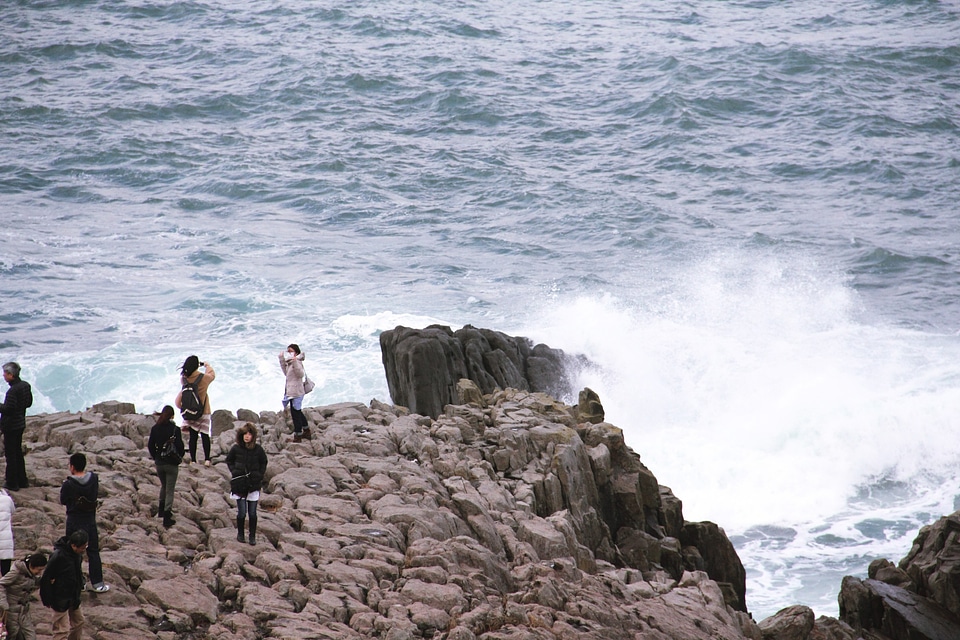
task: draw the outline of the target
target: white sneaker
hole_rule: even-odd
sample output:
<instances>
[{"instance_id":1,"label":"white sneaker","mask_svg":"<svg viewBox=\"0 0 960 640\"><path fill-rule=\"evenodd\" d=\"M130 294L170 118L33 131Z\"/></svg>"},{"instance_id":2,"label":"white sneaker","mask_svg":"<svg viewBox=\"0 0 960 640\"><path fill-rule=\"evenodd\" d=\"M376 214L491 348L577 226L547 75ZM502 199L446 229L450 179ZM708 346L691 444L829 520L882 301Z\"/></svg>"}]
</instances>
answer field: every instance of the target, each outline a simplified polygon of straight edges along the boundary
<instances>
[{"instance_id":1,"label":"white sneaker","mask_svg":"<svg viewBox=\"0 0 960 640\"><path fill-rule=\"evenodd\" d=\"M204 466L209 467L211 466L211 461L208 459L204 461Z\"/></svg>"},{"instance_id":2,"label":"white sneaker","mask_svg":"<svg viewBox=\"0 0 960 640\"><path fill-rule=\"evenodd\" d=\"M102 593L106 592L110 590L110 586L104 583L100 583L93 586L92 591L98 593Z\"/></svg>"}]
</instances>

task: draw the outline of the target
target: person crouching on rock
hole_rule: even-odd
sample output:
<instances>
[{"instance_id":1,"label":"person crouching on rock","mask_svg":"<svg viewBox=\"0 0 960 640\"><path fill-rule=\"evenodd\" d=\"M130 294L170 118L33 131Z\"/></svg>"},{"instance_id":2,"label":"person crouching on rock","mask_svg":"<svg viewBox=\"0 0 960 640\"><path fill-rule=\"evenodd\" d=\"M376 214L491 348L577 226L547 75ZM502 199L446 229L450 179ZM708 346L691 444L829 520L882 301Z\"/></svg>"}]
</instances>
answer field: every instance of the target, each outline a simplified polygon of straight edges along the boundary
<instances>
[{"instance_id":1,"label":"person crouching on rock","mask_svg":"<svg viewBox=\"0 0 960 640\"><path fill-rule=\"evenodd\" d=\"M249 536L248 541L250 545L256 545L257 513L257 505L263 480L267 465L267 457L265 451L257 442L257 430L254 424L248 422L238 429L236 442L227 454L226 463L231 474L231 498L235 499L237 504L237 541L245 542L244 522L249 512Z\"/></svg>"},{"instance_id":2,"label":"person crouching on rock","mask_svg":"<svg viewBox=\"0 0 960 640\"><path fill-rule=\"evenodd\" d=\"M30 609L30 603L40 583L40 577L47 563L47 556L42 553L35 553L22 560L14 563L12 569L0 579L0 612L6 613L8 639L36 640L35 626Z\"/></svg>"},{"instance_id":3,"label":"person crouching on rock","mask_svg":"<svg viewBox=\"0 0 960 640\"><path fill-rule=\"evenodd\" d=\"M302 402L305 395L304 380L305 373L303 363L305 357L297 344L290 344L285 351L279 354L279 360L280 366L285 376L285 389L282 404L285 410L289 404L293 428L293 442L300 442L305 435L309 439L309 428L305 417L302 411Z\"/></svg>"},{"instance_id":4,"label":"person crouching on rock","mask_svg":"<svg viewBox=\"0 0 960 640\"><path fill-rule=\"evenodd\" d=\"M184 456L185 449L180 428L173 422L174 408L168 405L163 407L150 433L148 441L148 451L156 465L156 472L160 482L160 491L158 515L163 518L163 527L168 528L175 524L172 513L176 482L178 478L180 464Z\"/></svg>"}]
</instances>

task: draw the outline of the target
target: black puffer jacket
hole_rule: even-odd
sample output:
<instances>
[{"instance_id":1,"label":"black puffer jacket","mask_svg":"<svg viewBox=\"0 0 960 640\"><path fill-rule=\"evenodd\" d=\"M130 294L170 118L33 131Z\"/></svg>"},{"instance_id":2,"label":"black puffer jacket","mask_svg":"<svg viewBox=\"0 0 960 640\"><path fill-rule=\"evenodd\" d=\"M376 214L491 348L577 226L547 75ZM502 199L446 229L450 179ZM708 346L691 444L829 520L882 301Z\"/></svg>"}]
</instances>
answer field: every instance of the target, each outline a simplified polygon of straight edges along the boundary
<instances>
[{"instance_id":1,"label":"black puffer jacket","mask_svg":"<svg viewBox=\"0 0 960 640\"><path fill-rule=\"evenodd\" d=\"M267 465L267 457L263 448L254 441L248 446L244 444L235 444L230 450L226 458L226 462L232 477L237 477L248 473L249 491L257 491L261 489Z\"/></svg>"},{"instance_id":2,"label":"black puffer jacket","mask_svg":"<svg viewBox=\"0 0 960 640\"><path fill-rule=\"evenodd\" d=\"M7 433L25 429L26 424L25 415L26 411L33 403L32 391L29 383L17 378L11 383L4 400L0 405L0 431Z\"/></svg>"},{"instance_id":3,"label":"black puffer jacket","mask_svg":"<svg viewBox=\"0 0 960 640\"><path fill-rule=\"evenodd\" d=\"M54 544L54 551L44 571L40 581L40 593L43 604L59 612L80 608L83 583L81 562L82 556L76 553L69 543L69 539L65 536L58 539Z\"/></svg>"}]
</instances>

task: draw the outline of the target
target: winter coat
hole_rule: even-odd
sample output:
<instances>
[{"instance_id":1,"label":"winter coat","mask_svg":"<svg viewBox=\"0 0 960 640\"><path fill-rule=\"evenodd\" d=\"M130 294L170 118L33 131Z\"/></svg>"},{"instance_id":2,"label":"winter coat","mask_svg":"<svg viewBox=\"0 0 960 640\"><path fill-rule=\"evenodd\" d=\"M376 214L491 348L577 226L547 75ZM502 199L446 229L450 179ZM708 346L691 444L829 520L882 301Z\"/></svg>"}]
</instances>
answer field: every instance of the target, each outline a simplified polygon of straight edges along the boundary
<instances>
[{"instance_id":1,"label":"winter coat","mask_svg":"<svg viewBox=\"0 0 960 640\"><path fill-rule=\"evenodd\" d=\"M183 441L181 429L171 419L163 423L157 424L152 428L149 436L147 448L150 455L156 464L173 464L169 462L161 460L161 456L165 445L170 438L173 438L175 448L181 458L184 456L185 449Z\"/></svg>"},{"instance_id":2,"label":"winter coat","mask_svg":"<svg viewBox=\"0 0 960 640\"><path fill-rule=\"evenodd\" d=\"M40 583L40 593L43 604L59 612L80 608L83 583L83 579L81 563L82 556L74 551L70 544L67 536L63 536L54 543L54 551L42 575Z\"/></svg>"},{"instance_id":3,"label":"winter coat","mask_svg":"<svg viewBox=\"0 0 960 640\"><path fill-rule=\"evenodd\" d=\"M202 415L206 416L212 414L208 393L208 388L216 376L215 372L212 366L208 364L203 366L203 374L199 369L189 376L185 376L181 375L181 387L187 383L195 384L199 378L197 388L198 397L203 404L203 408ZM175 404L178 409L182 408L181 399L182 391L177 394Z\"/></svg>"},{"instance_id":4,"label":"winter coat","mask_svg":"<svg viewBox=\"0 0 960 640\"><path fill-rule=\"evenodd\" d=\"M226 459L227 466L231 473L231 477L236 477L248 474L249 492L257 491L261 489L267 465L267 457L263 448L255 441L248 446L244 443L235 444L228 453Z\"/></svg>"},{"instance_id":5,"label":"winter coat","mask_svg":"<svg viewBox=\"0 0 960 640\"><path fill-rule=\"evenodd\" d=\"M286 377L285 386L285 397L290 398L295 398L304 396L305 392L303 380L305 373L303 363L305 356L301 353L294 358L288 361L284 358L283 353L279 355L280 366Z\"/></svg>"},{"instance_id":6,"label":"winter coat","mask_svg":"<svg viewBox=\"0 0 960 640\"><path fill-rule=\"evenodd\" d=\"M14 542L12 526L12 518L16 509L15 504L11 496L4 490L0 489L0 559L14 559Z\"/></svg>"},{"instance_id":7,"label":"winter coat","mask_svg":"<svg viewBox=\"0 0 960 640\"><path fill-rule=\"evenodd\" d=\"M21 607L29 603L40 582L40 577L33 575L30 571L26 560L19 560L13 564L10 571L0 579L0 609L5 611L17 607Z\"/></svg>"},{"instance_id":8,"label":"winter coat","mask_svg":"<svg viewBox=\"0 0 960 640\"><path fill-rule=\"evenodd\" d=\"M32 389L28 383L18 378L11 382L3 403L0 403L0 431L7 433L25 429L26 423L25 417L26 411L33 403Z\"/></svg>"},{"instance_id":9,"label":"winter coat","mask_svg":"<svg viewBox=\"0 0 960 640\"><path fill-rule=\"evenodd\" d=\"M88 471L81 476L70 475L62 483L60 493L60 503L66 506L66 512L68 519L72 517L93 518L98 498L98 478L95 473ZM79 500L82 495L87 501Z\"/></svg>"}]
</instances>

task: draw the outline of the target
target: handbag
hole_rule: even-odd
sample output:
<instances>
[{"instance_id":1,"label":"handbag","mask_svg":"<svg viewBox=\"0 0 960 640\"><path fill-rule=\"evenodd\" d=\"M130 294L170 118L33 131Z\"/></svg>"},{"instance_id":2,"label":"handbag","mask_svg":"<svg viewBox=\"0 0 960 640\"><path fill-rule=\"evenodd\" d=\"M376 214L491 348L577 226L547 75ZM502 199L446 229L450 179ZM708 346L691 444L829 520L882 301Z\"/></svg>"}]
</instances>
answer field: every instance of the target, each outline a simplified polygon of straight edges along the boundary
<instances>
[{"instance_id":1,"label":"handbag","mask_svg":"<svg viewBox=\"0 0 960 640\"><path fill-rule=\"evenodd\" d=\"M305 394L309 393L313 391L315 387L315 383L305 373L304 380L304 390Z\"/></svg>"},{"instance_id":2,"label":"handbag","mask_svg":"<svg viewBox=\"0 0 960 640\"><path fill-rule=\"evenodd\" d=\"M231 493L241 497L245 497L250 492L249 473L234 477L233 476L230 480Z\"/></svg>"}]
</instances>

